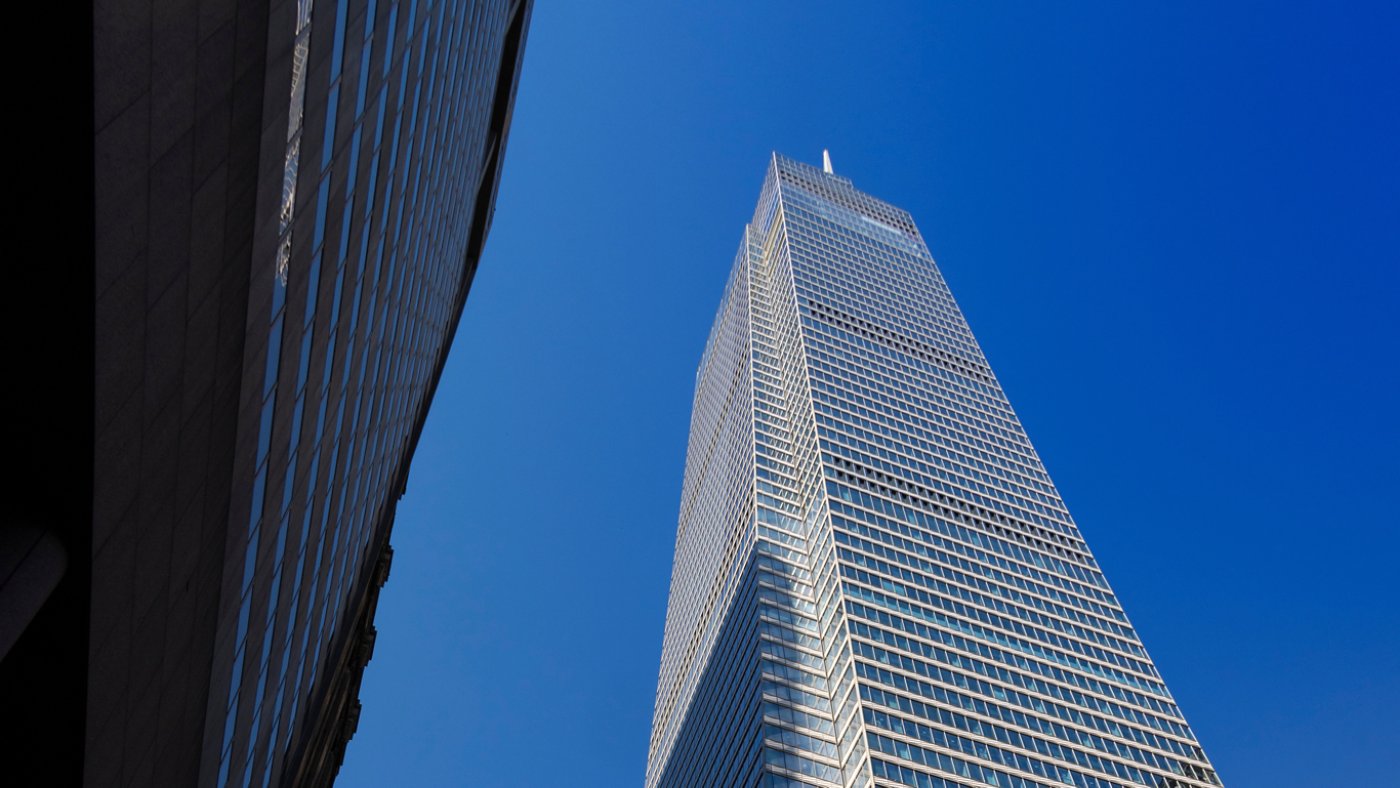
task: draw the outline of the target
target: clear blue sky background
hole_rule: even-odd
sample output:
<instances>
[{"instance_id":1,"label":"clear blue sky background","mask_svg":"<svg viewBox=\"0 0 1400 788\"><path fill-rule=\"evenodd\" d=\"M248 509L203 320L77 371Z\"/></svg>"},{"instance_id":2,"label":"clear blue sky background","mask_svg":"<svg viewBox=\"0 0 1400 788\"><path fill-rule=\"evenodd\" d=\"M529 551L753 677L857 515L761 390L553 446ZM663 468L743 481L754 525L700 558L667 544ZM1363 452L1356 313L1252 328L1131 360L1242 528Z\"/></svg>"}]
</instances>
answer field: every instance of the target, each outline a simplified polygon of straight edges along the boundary
<instances>
[{"instance_id":1,"label":"clear blue sky background","mask_svg":"<svg viewBox=\"0 0 1400 788\"><path fill-rule=\"evenodd\" d=\"M1228 786L1395 786L1400 767L1399 418L1400 370L1400 14L1395 3L574 2L541 0L532 21L495 224L399 510L393 572L379 605L377 649L363 684L364 713L339 785L639 786L644 774L695 366L771 149L816 163L824 146L857 187L911 210L1046 465Z\"/></svg>"}]
</instances>

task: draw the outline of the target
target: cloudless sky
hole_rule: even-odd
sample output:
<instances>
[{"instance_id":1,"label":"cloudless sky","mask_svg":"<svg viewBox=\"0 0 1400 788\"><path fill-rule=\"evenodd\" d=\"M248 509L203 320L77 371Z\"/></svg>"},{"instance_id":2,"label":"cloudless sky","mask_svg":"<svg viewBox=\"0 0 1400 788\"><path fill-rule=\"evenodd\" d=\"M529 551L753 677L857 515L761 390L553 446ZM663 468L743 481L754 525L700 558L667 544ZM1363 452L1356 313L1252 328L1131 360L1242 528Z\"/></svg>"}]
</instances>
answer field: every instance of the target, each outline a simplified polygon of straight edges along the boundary
<instances>
[{"instance_id":1,"label":"cloudless sky","mask_svg":"<svg viewBox=\"0 0 1400 788\"><path fill-rule=\"evenodd\" d=\"M363 714L338 785L639 786L644 776L695 368L772 149L817 164L823 147L858 188L910 210L1057 486L1227 786L1395 786L1400 769L1400 417L1400 5L1389 3L580 2L541 0L534 9L493 229L398 512L393 571L379 604L377 646L362 687Z\"/></svg>"}]
</instances>

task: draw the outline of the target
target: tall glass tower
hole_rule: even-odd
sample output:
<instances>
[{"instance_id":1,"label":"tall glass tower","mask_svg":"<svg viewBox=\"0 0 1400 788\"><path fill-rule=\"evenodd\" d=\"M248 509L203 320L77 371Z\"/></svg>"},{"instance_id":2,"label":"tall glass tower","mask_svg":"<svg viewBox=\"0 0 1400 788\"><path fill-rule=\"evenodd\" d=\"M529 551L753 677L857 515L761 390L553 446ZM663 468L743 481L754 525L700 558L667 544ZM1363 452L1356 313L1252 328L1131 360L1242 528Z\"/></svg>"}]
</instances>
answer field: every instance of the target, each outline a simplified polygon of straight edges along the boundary
<instances>
[{"instance_id":1,"label":"tall glass tower","mask_svg":"<svg viewBox=\"0 0 1400 788\"><path fill-rule=\"evenodd\" d=\"M774 154L752 221L747 227L698 371L646 780L654 786L995 786L1018 788L1221 785L1060 499L908 213L856 190L846 178Z\"/></svg>"}]
</instances>

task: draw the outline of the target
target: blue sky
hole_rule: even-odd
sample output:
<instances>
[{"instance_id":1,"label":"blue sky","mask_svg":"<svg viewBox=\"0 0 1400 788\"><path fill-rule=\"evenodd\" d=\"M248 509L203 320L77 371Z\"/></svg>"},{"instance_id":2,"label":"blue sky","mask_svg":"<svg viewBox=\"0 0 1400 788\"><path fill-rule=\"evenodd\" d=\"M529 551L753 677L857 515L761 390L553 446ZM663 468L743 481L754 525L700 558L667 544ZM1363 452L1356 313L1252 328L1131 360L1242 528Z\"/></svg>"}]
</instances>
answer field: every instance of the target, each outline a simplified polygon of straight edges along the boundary
<instances>
[{"instance_id":1,"label":"blue sky","mask_svg":"<svg viewBox=\"0 0 1400 788\"><path fill-rule=\"evenodd\" d=\"M761 3L543 2L534 11L494 226L398 512L393 573L380 602L376 652L363 683L364 712L339 785L638 786L645 766L695 366L771 149L816 164L824 147L856 186L911 211L1049 471L1227 786L1391 785L1400 762L1400 594L1396 590L1400 478L1400 54L1400 6L1358 3Z\"/></svg>"}]
</instances>

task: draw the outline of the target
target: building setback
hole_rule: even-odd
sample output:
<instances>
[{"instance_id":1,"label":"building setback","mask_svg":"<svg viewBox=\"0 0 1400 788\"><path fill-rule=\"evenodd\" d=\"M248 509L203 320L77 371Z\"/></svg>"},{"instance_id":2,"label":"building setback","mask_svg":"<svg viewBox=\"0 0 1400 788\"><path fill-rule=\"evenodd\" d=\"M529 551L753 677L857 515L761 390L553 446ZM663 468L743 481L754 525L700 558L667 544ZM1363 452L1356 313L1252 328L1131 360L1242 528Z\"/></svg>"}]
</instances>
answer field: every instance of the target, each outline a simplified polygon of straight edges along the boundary
<instances>
[{"instance_id":1,"label":"building setback","mask_svg":"<svg viewBox=\"0 0 1400 788\"><path fill-rule=\"evenodd\" d=\"M698 371L646 778L646 786L864 786L1080 788L1219 786L1217 777L1061 501L908 213L856 190L848 179L774 154L752 221L747 227Z\"/></svg>"},{"instance_id":2,"label":"building setback","mask_svg":"<svg viewBox=\"0 0 1400 788\"><path fill-rule=\"evenodd\" d=\"M326 785L333 780L358 720L360 676L373 651L375 604L390 565L389 535L414 450L490 227L532 0L175 0L94 3L92 22L92 265L65 286L94 300L87 340L53 351L91 398L74 414L35 395L24 402L36 427L17 439L35 461L16 481L34 492L20 499L0 547L0 615L7 774L20 784L155 785Z\"/></svg>"}]
</instances>

